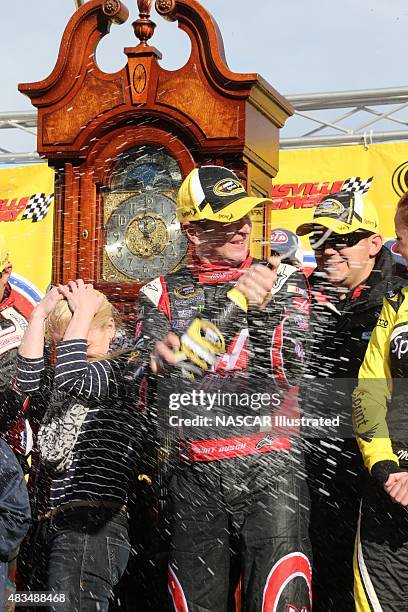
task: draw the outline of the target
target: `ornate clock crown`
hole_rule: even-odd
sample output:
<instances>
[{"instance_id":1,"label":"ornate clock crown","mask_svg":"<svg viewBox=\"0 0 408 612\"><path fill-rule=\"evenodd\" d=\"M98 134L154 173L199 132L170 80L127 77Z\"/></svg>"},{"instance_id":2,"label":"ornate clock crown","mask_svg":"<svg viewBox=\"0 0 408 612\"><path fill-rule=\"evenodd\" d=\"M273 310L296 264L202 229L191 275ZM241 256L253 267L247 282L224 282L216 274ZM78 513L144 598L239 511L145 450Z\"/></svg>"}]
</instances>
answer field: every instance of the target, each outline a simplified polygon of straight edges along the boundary
<instances>
[{"instance_id":1,"label":"ornate clock crown","mask_svg":"<svg viewBox=\"0 0 408 612\"><path fill-rule=\"evenodd\" d=\"M140 40L140 45L147 46L147 41L153 36L156 25L150 18L150 16L152 5L152 0L137 0L138 7L139 11L139 19L132 23L136 37Z\"/></svg>"}]
</instances>

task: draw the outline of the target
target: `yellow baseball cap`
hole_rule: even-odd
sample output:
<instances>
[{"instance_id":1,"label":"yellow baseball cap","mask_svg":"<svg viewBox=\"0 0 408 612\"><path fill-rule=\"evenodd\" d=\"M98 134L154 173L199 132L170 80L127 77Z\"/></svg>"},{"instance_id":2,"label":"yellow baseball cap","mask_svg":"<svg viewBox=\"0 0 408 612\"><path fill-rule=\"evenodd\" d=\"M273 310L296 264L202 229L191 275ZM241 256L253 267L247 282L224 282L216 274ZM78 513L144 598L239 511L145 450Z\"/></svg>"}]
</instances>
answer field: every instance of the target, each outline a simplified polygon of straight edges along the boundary
<instances>
[{"instance_id":1,"label":"yellow baseball cap","mask_svg":"<svg viewBox=\"0 0 408 612\"><path fill-rule=\"evenodd\" d=\"M324 197L316 207L312 221L301 225L296 230L296 234L302 236L314 232L322 226L338 234L346 234L361 230L378 233L379 229L379 221L378 214L374 205L368 200L363 198L362 192L349 192L343 191Z\"/></svg>"},{"instance_id":2,"label":"yellow baseball cap","mask_svg":"<svg viewBox=\"0 0 408 612\"><path fill-rule=\"evenodd\" d=\"M4 269L10 261L11 253L9 246L5 238L1 235L0 236L0 272L4 270Z\"/></svg>"},{"instance_id":3,"label":"yellow baseball cap","mask_svg":"<svg viewBox=\"0 0 408 612\"><path fill-rule=\"evenodd\" d=\"M223 166L203 166L194 169L184 180L179 191L177 201L177 214L179 222L209 220L223 222L232 222L240 219L249 213L251 209L263 202L272 202L269 198L250 197L243 184L233 172Z\"/></svg>"}]
</instances>

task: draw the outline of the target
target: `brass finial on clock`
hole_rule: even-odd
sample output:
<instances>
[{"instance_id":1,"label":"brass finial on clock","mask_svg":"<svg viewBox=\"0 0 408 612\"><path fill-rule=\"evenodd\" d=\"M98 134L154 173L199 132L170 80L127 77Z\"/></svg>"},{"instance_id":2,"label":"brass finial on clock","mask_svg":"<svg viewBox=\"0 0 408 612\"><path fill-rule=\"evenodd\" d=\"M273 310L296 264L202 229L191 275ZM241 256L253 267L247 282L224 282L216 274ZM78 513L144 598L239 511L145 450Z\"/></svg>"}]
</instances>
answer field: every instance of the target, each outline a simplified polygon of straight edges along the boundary
<instances>
[{"instance_id":1,"label":"brass finial on clock","mask_svg":"<svg viewBox=\"0 0 408 612\"><path fill-rule=\"evenodd\" d=\"M153 35L156 25L150 18L151 9L153 0L137 0L138 7L139 11L139 19L132 23L136 37L140 40L140 44L147 47L147 42Z\"/></svg>"}]
</instances>

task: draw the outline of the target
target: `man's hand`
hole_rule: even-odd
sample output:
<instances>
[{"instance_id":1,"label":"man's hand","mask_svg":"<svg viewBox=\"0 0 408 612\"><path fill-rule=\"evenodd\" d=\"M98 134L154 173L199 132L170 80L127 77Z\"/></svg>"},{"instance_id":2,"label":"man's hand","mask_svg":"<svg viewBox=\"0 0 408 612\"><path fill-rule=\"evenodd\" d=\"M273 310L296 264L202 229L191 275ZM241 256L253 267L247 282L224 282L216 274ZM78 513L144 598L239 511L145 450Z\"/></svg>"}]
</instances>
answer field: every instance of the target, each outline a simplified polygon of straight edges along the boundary
<instances>
[{"instance_id":1,"label":"man's hand","mask_svg":"<svg viewBox=\"0 0 408 612\"><path fill-rule=\"evenodd\" d=\"M393 502L401 505L407 508L408 504L408 472L399 472L390 474L387 480L384 485L384 489L388 494Z\"/></svg>"},{"instance_id":2,"label":"man's hand","mask_svg":"<svg viewBox=\"0 0 408 612\"><path fill-rule=\"evenodd\" d=\"M269 267L258 263L246 270L236 283L235 288L239 290L247 299L250 306L263 310L272 298L271 291L277 279L277 269L280 263L280 258L276 256L268 258Z\"/></svg>"},{"instance_id":3,"label":"man's hand","mask_svg":"<svg viewBox=\"0 0 408 612\"><path fill-rule=\"evenodd\" d=\"M180 340L176 334L170 332L163 340L157 342L153 351L150 356L150 366L152 373L156 375L160 373L166 365L175 365L177 360L175 352L180 348Z\"/></svg>"}]
</instances>

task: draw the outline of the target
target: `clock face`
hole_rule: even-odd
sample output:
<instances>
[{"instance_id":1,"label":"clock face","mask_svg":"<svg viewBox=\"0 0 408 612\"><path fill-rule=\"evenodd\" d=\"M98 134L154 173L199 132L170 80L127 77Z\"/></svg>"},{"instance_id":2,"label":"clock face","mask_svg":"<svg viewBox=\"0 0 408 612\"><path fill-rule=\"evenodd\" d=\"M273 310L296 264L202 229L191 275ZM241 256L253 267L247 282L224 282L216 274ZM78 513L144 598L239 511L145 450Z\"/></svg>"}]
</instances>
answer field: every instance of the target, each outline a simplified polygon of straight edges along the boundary
<instances>
[{"instance_id":1,"label":"clock face","mask_svg":"<svg viewBox=\"0 0 408 612\"><path fill-rule=\"evenodd\" d=\"M174 200L161 192L149 191L129 197L121 202L113 211L106 222L106 236L105 251L110 262L116 270L130 280L145 282L173 270L185 256L187 251L187 241L181 230L176 214L176 206Z\"/></svg>"}]
</instances>

